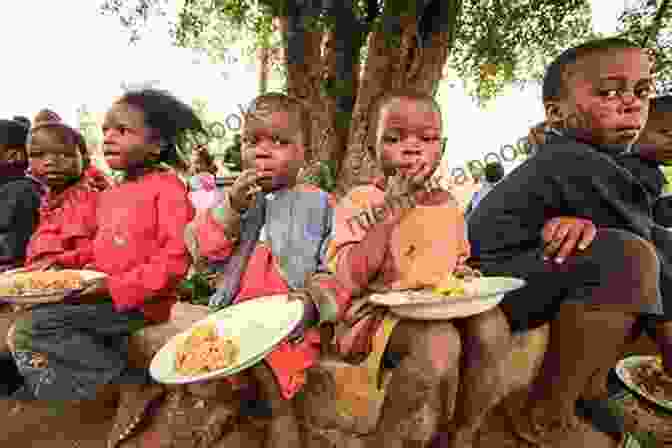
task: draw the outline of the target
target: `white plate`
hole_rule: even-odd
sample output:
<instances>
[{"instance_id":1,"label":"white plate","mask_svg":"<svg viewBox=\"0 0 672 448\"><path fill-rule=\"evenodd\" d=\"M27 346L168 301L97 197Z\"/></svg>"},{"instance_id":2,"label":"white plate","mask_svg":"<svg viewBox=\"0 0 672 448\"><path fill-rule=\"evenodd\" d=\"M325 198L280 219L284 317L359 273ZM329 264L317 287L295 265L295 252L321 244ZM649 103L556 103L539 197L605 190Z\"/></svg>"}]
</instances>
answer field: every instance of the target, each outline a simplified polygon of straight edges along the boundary
<instances>
[{"instance_id":1,"label":"white plate","mask_svg":"<svg viewBox=\"0 0 672 448\"><path fill-rule=\"evenodd\" d=\"M287 302L287 295L275 295L266 297L252 299L223 309L194 324L187 330L173 337L155 354L150 366L150 374L156 381L166 384L186 384L206 381L233 375L252 366L261 360L286 338L301 320L303 313L303 303L299 301ZM216 323L218 335L222 337L235 337L240 345L238 362L224 369L193 376L184 376L175 369L176 349L182 344L195 328L208 323Z\"/></svg>"},{"instance_id":2,"label":"white plate","mask_svg":"<svg viewBox=\"0 0 672 448\"><path fill-rule=\"evenodd\" d=\"M468 296L446 296L435 294L430 291L395 291L382 294L372 294L369 299L372 303L389 307L392 312L402 317L423 320L443 320L464 317L484 312L498 305L506 294L521 288L525 285L525 281L521 279L505 277L480 277L472 280L471 284L479 294Z\"/></svg>"},{"instance_id":3,"label":"white plate","mask_svg":"<svg viewBox=\"0 0 672 448\"><path fill-rule=\"evenodd\" d=\"M4 302L18 304L32 304L55 303L62 301L66 296L77 290L68 289L66 290L49 290L44 293L34 294L28 294L16 296L0 296L0 302ZM100 272L88 270L62 270L65 272L76 272L81 275L85 283L95 282L106 278L107 274ZM10 272L0 275L0 286L10 285L13 281L13 276ZM15 273L26 273L25 271Z\"/></svg>"}]
</instances>

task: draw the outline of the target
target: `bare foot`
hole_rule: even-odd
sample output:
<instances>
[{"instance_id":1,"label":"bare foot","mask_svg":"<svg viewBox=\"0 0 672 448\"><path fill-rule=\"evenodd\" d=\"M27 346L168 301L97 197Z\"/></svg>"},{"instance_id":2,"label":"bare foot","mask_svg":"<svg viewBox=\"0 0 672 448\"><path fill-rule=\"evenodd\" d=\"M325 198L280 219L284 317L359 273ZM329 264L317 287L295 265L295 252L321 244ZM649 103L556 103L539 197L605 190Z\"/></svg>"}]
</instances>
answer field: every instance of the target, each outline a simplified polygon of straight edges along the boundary
<instances>
[{"instance_id":1,"label":"bare foot","mask_svg":"<svg viewBox=\"0 0 672 448\"><path fill-rule=\"evenodd\" d=\"M568 434L577 431L581 424L580 420L575 415L563 416L557 411L547 411L537 403L533 408L525 405L512 406L510 405L505 407L506 412L515 434L521 439L534 445L552 444L567 438Z\"/></svg>"}]
</instances>

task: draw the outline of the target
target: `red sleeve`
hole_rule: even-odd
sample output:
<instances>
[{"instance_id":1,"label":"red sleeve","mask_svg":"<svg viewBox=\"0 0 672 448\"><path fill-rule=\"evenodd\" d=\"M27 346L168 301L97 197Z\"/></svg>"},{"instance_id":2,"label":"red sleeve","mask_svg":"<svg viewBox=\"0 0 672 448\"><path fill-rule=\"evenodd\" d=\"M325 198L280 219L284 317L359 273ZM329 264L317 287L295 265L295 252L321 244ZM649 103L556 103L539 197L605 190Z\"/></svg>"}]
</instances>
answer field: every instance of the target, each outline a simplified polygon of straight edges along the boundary
<instances>
[{"instance_id":1,"label":"red sleeve","mask_svg":"<svg viewBox=\"0 0 672 448\"><path fill-rule=\"evenodd\" d=\"M158 241L159 248L147 261L122 274L108 277L108 287L117 311L135 308L141 305L148 299L171 293L187 273L191 260L183 236L185 226L194 218L194 209L188 199L186 189L179 179L170 177L158 183L158 197L156 201L156 214L158 221L156 237Z\"/></svg>"},{"instance_id":2,"label":"red sleeve","mask_svg":"<svg viewBox=\"0 0 672 448\"><path fill-rule=\"evenodd\" d=\"M92 245L96 230L96 213L98 193L87 191L74 191L61 208L55 211L47 217L43 217L44 221L38 228L31 240L27 252L27 267L36 262L51 261L68 268L79 269L93 260Z\"/></svg>"}]
</instances>

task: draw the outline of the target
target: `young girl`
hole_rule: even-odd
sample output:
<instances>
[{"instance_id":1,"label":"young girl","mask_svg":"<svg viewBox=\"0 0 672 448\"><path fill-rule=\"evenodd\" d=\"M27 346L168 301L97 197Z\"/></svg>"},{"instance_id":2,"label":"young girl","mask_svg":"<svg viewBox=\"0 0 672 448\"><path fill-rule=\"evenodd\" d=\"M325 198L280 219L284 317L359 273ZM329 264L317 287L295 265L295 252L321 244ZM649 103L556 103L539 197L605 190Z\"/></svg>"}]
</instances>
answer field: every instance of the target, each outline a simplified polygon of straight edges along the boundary
<instances>
[{"instance_id":1,"label":"young girl","mask_svg":"<svg viewBox=\"0 0 672 448\"><path fill-rule=\"evenodd\" d=\"M98 198L95 220L96 231L88 257L83 252L77 261L82 266L108 274L106 281L93 291L71 299L71 303L64 303L36 306L29 317L17 322L14 337L14 356L27 385L22 394L42 399L86 399L95 397L99 387L108 384L117 384L138 392L137 384L147 383L146 371L135 371L127 366L128 336L147 324L166 321L176 300L176 286L186 273L190 260L183 238L183 230L194 214L185 187L169 166L179 158L177 146L188 130L202 131L201 123L190 108L163 91L148 90L127 93L115 102L106 115L103 129L106 160L110 167L125 172L124 182L101 193Z\"/></svg>"},{"instance_id":2,"label":"young girl","mask_svg":"<svg viewBox=\"0 0 672 448\"><path fill-rule=\"evenodd\" d=\"M26 141L28 129L24 124L13 120L0 120L0 271L15 268L23 264L27 244L33 232L37 222L41 191L41 185L27 177L26 172L28 166L26 150Z\"/></svg>"},{"instance_id":3,"label":"young girl","mask_svg":"<svg viewBox=\"0 0 672 448\"><path fill-rule=\"evenodd\" d=\"M50 267L81 268L91 257L93 237L96 230L96 211L98 194L111 186L110 181L90 163L85 141L79 132L61 122L58 118L43 111L35 119L35 124L28 136L28 150L31 174L46 184L49 191L44 197L40 209L40 222L28 245L25 267L30 270Z\"/></svg>"},{"instance_id":4,"label":"young girl","mask_svg":"<svg viewBox=\"0 0 672 448\"><path fill-rule=\"evenodd\" d=\"M198 147L192 154L190 166L190 176L189 183L190 191L189 196L192 203L198 212L206 210L213 205L217 197L215 179L217 172L217 168L212 157L208 152L206 147Z\"/></svg>"},{"instance_id":5,"label":"young girl","mask_svg":"<svg viewBox=\"0 0 672 448\"><path fill-rule=\"evenodd\" d=\"M337 328L339 353L352 362L363 362L373 370L372 377L381 382L381 369L392 369L377 429L368 446L426 446L438 428L450 421L452 426L450 447L470 448L485 416L498 400L500 379L497 367L500 359L509 351L509 332L504 316L498 308L470 317L448 321L427 321L401 320L385 310L368 303L368 293L407 289L432 283L429 270L445 276L457 272L476 275L463 265L469 256L470 248L465 238L465 222L452 195L428 181L437 168L441 155L441 115L439 107L431 96L409 90L399 90L385 93L373 103L369 115L371 156L380 164L385 177L351 190L336 209L336 235L329 265L343 285L357 297L346 314L342 328ZM416 205L428 213L441 213L431 222L418 222L414 230L403 220L408 206ZM415 233L427 233L432 249L419 260L412 252L417 242L403 243ZM363 209L365 219L359 219L357 225L350 225ZM426 266L420 270L413 269L419 264Z\"/></svg>"},{"instance_id":6,"label":"young girl","mask_svg":"<svg viewBox=\"0 0 672 448\"><path fill-rule=\"evenodd\" d=\"M293 399L306 381L306 370L318 361L320 354L320 334L314 326L319 323L336 322L349 302L349 293L338 285L326 269L325 256L332 234L333 211L329 195L315 187L297 184L297 174L304 163L305 145L309 142L310 116L300 102L280 94L265 94L255 99L251 111L244 122L243 160L245 169L223 200L197 219L185 233L195 258L202 256L223 267L218 283L218 290L211 300L211 306L215 308L274 294L288 294L290 298L304 300L304 321L299 329L251 370L273 417L267 436L266 447L301 447ZM243 400L243 406L252 401L253 394Z\"/></svg>"}]
</instances>

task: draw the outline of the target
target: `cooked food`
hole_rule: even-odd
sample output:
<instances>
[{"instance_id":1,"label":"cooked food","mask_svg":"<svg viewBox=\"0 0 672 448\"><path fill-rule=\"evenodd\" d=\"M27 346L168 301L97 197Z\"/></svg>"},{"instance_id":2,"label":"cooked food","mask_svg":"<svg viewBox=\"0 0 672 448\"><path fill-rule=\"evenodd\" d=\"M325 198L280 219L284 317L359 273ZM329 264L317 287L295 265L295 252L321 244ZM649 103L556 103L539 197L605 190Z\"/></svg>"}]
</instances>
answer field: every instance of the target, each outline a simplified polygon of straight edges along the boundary
<instances>
[{"instance_id":1,"label":"cooked food","mask_svg":"<svg viewBox=\"0 0 672 448\"><path fill-rule=\"evenodd\" d=\"M8 279L4 279L0 286L0 296L15 296L41 294L68 289L79 289L83 287L84 283L84 279L80 273L76 271L66 270L61 271L46 271L24 272L11 275Z\"/></svg>"},{"instance_id":2,"label":"cooked food","mask_svg":"<svg viewBox=\"0 0 672 448\"><path fill-rule=\"evenodd\" d=\"M215 323L198 326L192 332L178 348L176 354L176 369L179 374L186 376L194 376L226 368L232 365L238 361L239 353L239 347L237 342L234 338L218 336Z\"/></svg>"},{"instance_id":3,"label":"cooked food","mask_svg":"<svg viewBox=\"0 0 672 448\"><path fill-rule=\"evenodd\" d=\"M433 290L437 294L445 296L473 296L478 295L478 290L476 284L473 280L481 275L476 271L467 273L463 272L457 272L446 276L441 279Z\"/></svg>"},{"instance_id":4,"label":"cooked food","mask_svg":"<svg viewBox=\"0 0 672 448\"><path fill-rule=\"evenodd\" d=\"M632 373L633 379L637 385L643 389L650 396L662 401L672 402L672 378L664 372L661 360L658 357L654 363L645 363L633 369Z\"/></svg>"}]
</instances>

